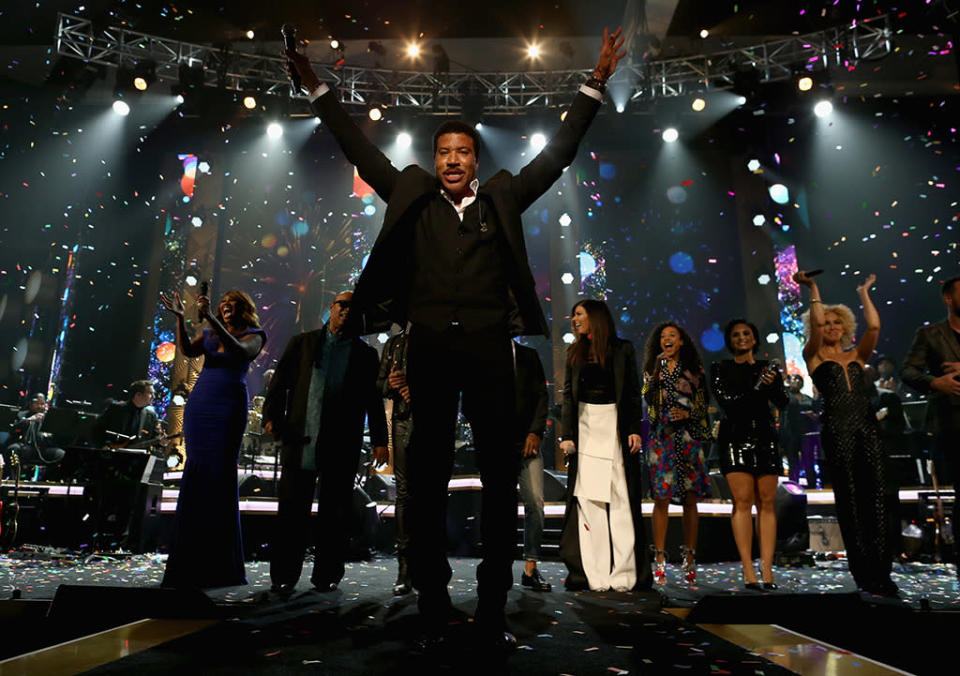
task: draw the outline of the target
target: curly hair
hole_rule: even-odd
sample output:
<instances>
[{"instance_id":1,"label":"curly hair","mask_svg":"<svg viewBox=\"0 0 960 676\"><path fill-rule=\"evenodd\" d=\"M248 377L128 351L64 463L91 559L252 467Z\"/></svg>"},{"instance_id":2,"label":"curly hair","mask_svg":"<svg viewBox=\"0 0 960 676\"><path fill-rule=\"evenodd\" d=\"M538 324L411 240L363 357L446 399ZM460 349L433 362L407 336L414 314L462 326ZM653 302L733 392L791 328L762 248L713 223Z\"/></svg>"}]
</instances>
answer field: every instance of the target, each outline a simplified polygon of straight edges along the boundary
<instances>
[{"instance_id":1,"label":"curly hair","mask_svg":"<svg viewBox=\"0 0 960 676\"><path fill-rule=\"evenodd\" d=\"M702 369L702 362L695 345L688 333L676 321L670 320L658 324L651 333L646 342L644 356L643 369L645 373L652 374L656 371L657 359L661 352L660 339L663 330L668 327L673 327L678 331L683 342L679 351L679 359L684 368L689 370L693 373L699 373Z\"/></svg>"},{"instance_id":2,"label":"curly hair","mask_svg":"<svg viewBox=\"0 0 960 676\"><path fill-rule=\"evenodd\" d=\"M224 293L217 307L216 316L222 323L223 319L219 304L226 300L231 300L236 302L238 311L240 315L240 322L244 328L260 328L260 321L252 298L246 293L237 289L231 289Z\"/></svg>"},{"instance_id":3,"label":"curly hair","mask_svg":"<svg viewBox=\"0 0 960 676\"><path fill-rule=\"evenodd\" d=\"M571 310L570 314L572 326L574 313L578 307L582 307L587 314L590 327L590 336L585 336L574 329L575 341L567 348L567 359L569 364L573 366L582 366L590 360L591 355L602 367L606 366L607 360L612 353L612 347L617 338L616 327L608 306L604 301L592 299L585 299L576 303Z\"/></svg>"},{"instance_id":4,"label":"curly hair","mask_svg":"<svg viewBox=\"0 0 960 676\"><path fill-rule=\"evenodd\" d=\"M844 332L841 340L841 344L844 349L849 349L853 344L857 325L854 313L849 307L843 304L837 304L833 305L823 305L823 311L824 317L831 312L839 317L844 328ZM803 324L804 339L805 343L809 341L810 333L810 311L808 310L800 317Z\"/></svg>"}]
</instances>

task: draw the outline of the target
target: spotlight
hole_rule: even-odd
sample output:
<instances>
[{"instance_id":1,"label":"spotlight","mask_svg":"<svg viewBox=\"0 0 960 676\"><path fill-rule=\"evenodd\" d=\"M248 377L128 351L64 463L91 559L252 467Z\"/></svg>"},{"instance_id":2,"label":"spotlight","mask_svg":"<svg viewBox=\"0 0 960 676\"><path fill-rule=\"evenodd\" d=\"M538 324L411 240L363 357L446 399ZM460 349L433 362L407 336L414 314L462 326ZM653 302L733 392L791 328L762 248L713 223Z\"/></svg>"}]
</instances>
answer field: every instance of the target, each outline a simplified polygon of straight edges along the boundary
<instances>
[{"instance_id":1,"label":"spotlight","mask_svg":"<svg viewBox=\"0 0 960 676\"><path fill-rule=\"evenodd\" d=\"M339 49L341 45L338 39L331 39L330 44L331 49L337 50Z\"/></svg>"},{"instance_id":2,"label":"spotlight","mask_svg":"<svg viewBox=\"0 0 960 676\"><path fill-rule=\"evenodd\" d=\"M547 141L545 135L539 132L532 134L530 140L530 145L534 151L538 152L544 148Z\"/></svg>"},{"instance_id":3,"label":"spotlight","mask_svg":"<svg viewBox=\"0 0 960 676\"><path fill-rule=\"evenodd\" d=\"M197 285L198 281L197 277L192 274L186 276L184 281L188 286L193 287Z\"/></svg>"},{"instance_id":4,"label":"spotlight","mask_svg":"<svg viewBox=\"0 0 960 676\"><path fill-rule=\"evenodd\" d=\"M179 104L183 104L185 102L185 98L182 94L178 94L175 98L177 103Z\"/></svg>"},{"instance_id":5,"label":"spotlight","mask_svg":"<svg viewBox=\"0 0 960 676\"><path fill-rule=\"evenodd\" d=\"M625 105L622 103L617 103L615 108L617 113L621 113L622 114L625 110Z\"/></svg>"},{"instance_id":6,"label":"spotlight","mask_svg":"<svg viewBox=\"0 0 960 676\"><path fill-rule=\"evenodd\" d=\"M664 142L671 143L676 142L679 137L679 133L677 129L672 127L669 127L664 130L662 134L662 138Z\"/></svg>"},{"instance_id":7,"label":"spotlight","mask_svg":"<svg viewBox=\"0 0 960 676\"><path fill-rule=\"evenodd\" d=\"M149 86L145 78L140 76L136 76L133 81L134 87L139 91L145 91Z\"/></svg>"},{"instance_id":8,"label":"spotlight","mask_svg":"<svg viewBox=\"0 0 960 676\"><path fill-rule=\"evenodd\" d=\"M778 342L780 338L779 334L775 333L769 333L766 337L766 341L770 344L774 344Z\"/></svg>"},{"instance_id":9,"label":"spotlight","mask_svg":"<svg viewBox=\"0 0 960 676\"><path fill-rule=\"evenodd\" d=\"M750 159L747 164L748 171L754 172L758 171L762 165L758 159Z\"/></svg>"},{"instance_id":10,"label":"spotlight","mask_svg":"<svg viewBox=\"0 0 960 676\"><path fill-rule=\"evenodd\" d=\"M244 107L249 110L253 110L257 105L256 98L252 95L245 95L242 102Z\"/></svg>"},{"instance_id":11,"label":"spotlight","mask_svg":"<svg viewBox=\"0 0 960 676\"><path fill-rule=\"evenodd\" d=\"M417 58L420 54L420 46L416 43L409 43L406 49L407 55L412 58Z\"/></svg>"},{"instance_id":12,"label":"spotlight","mask_svg":"<svg viewBox=\"0 0 960 676\"><path fill-rule=\"evenodd\" d=\"M377 339L380 344L384 344L388 341L389 337L386 333L379 333L377 337Z\"/></svg>"},{"instance_id":13,"label":"spotlight","mask_svg":"<svg viewBox=\"0 0 960 676\"><path fill-rule=\"evenodd\" d=\"M561 275L561 282L567 285L572 284L574 280L573 274L569 272L566 272Z\"/></svg>"},{"instance_id":14,"label":"spotlight","mask_svg":"<svg viewBox=\"0 0 960 676\"><path fill-rule=\"evenodd\" d=\"M174 394L171 399L171 403L176 406L184 406L186 402L185 397L181 394Z\"/></svg>"},{"instance_id":15,"label":"spotlight","mask_svg":"<svg viewBox=\"0 0 960 676\"><path fill-rule=\"evenodd\" d=\"M477 122L474 126L475 130L480 131L483 127L482 123L481 122Z\"/></svg>"},{"instance_id":16,"label":"spotlight","mask_svg":"<svg viewBox=\"0 0 960 676\"><path fill-rule=\"evenodd\" d=\"M813 78L807 75L806 75L799 78L797 82L797 86L800 91L809 91L813 86Z\"/></svg>"},{"instance_id":17,"label":"spotlight","mask_svg":"<svg viewBox=\"0 0 960 676\"><path fill-rule=\"evenodd\" d=\"M768 191L770 196L773 201L779 204L785 204L789 202L789 190L785 185L778 183L769 186Z\"/></svg>"},{"instance_id":18,"label":"spotlight","mask_svg":"<svg viewBox=\"0 0 960 676\"><path fill-rule=\"evenodd\" d=\"M184 458L182 454L178 452L174 452L167 456L166 460L166 464L167 468L172 470L179 466L184 462Z\"/></svg>"},{"instance_id":19,"label":"spotlight","mask_svg":"<svg viewBox=\"0 0 960 676\"><path fill-rule=\"evenodd\" d=\"M699 33L700 37L704 39L708 37L709 33L708 29L703 28Z\"/></svg>"},{"instance_id":20,"label":"spotlight","mask_svg":"<svg viewBox=\"0 0 960 676\"><path fill-rule=\"evenodd\" d=\"M283 128L279 123L273 122L268 124L266 132L269 138L274 139L279 139L283 134Z\"/></svg>"},{"instance_id":21,"label":"spotlight","mask_svg":"<svg viewBox=\"0 0 960 676\"><path fill-rule=\"evenodd\" d=\"M115 113L122 116L126 116L130 113L130 109L129 105L125 102L121 100L117 100L112 103L112 108Z\"/></svg>"},{"instance_id":22,"label":"spotlight","mask_svg":"<svg viewBox=\"0 0 960 676\"><path fill-rule=\"evenodd\" d=\"M706 102L703 98L697 97L699 98L694 99L691 105L692 110L697 111L695 112L700 112L704 110L706 106Z\"/></svg>"},{"instance_id":23,"label":"spotlight","mask_svg":"<svg viewBox=\"0 0 960 676\"><path fill-rule=\"evenodd\" d=\"M527 49L527 53L528 57L532 59L536 59L540 57L541 52L540 47L536 44L530 44Z\"/></svg>"},{"instance_id":24,"label":"spotlight","mask_svg":"<svg viewBox=\"0 0 960 676\"><path fill-rule=\"evenodd\" d=\"M741 95L737 97L737 104L740 106L744 105L748 102L746 97Z\"/></svg>"},{"instance_id":25,"label":"spotlight","mask_svg":"<svg viewBox=\"0 0 960 676\"><path fill-rule=\"evenodd\" d=\"M771 276L765 273L758 276L757 281L759 285L765 285L769 284L771 280Z\"/></svg>"},{"instance_id":26,"label":"spotlight","mask_svg":"<svg viewBox=\"0 0 960 676\"><path fill-rule=\"evenodd\" d=\"M816 104L814 108L814 112L818 117L823 118L827 117L832 113L833 109L832 103L827 100L822 100Z\"/></svg>"},{"instance_id":27,"label":"spotlight","mask_svg":"<svg viewBox=\"0 0 960 676\"><path fill-rule=\"evenodd\" d=\"M755 226L760 227L764 225L766 221L764 214L755 214L752 221Z\"/></svg>"},{"instance_id":28,"label":"spotlight","mask_svg":"<svg viewBox=\"0 0 960 676\"><path fill-rule=\"evenodd\" d=\"M561 122L565 121L566 118L568 113L568 109L564 109L560 114L560 118Z\"/></svg>"},{"instance_id":29,"label":"spotlight","mask_svg":"<svg viewBox=\"0 0 960 676\"><path fill-rule=\"evenodd\" d=\"M412 144L412 138L410 134L406 132L402 132L398 134L396 141L397 145L400 149L405 149L409 148Z\"/></svg>"},{"instance_id":30,"label":"spotlight","mask_svg":"<svg viewBox=\"0 0 960 676\"><path fill-rule=\"evenodd\" d=\"M575 342L575 338L573 334L568 332L561 337L564 343L569 345Z\"/></svg>"},{"instance_id":31,"label":"spotlight","mask_svg":"<svg viewBox=\"0 0 960 676\"><path fill-rule=\"evenodd\" d=\"M571 224L572 220L568 213L564 212L558 220L560 225L563 227L567 227Z\"/></svg>"},{"instance_id":32,"label":"spotlight","mask_svg":"<svg viewBox=\"0 0 960 676\"><path fill-rule=\"evenodd\" d=\"M369 119L375 122L380 120L382 117L382 113L379 107L372 107L368 112Z\"/></svg>"},{"instance_id":33,"label":"spotlight","mask_svg":"<svg viewBox=\"0 0 960 676\"><path fill-rule=\"evenodd\" d=\"M247 38L252 40L255 36L255 32L252 30L248 30L245 34Z\"/></svg>"}]
</instances>

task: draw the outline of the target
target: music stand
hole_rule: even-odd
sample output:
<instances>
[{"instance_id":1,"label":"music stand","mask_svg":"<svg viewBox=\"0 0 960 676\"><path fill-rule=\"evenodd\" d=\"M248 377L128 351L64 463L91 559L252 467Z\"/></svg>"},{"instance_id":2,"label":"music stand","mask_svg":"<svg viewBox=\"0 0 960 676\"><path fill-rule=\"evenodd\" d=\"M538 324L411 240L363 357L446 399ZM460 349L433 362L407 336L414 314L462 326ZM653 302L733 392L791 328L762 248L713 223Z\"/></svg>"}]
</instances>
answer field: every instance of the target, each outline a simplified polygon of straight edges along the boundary
<instances>
[{"instance_id":1,"label":"music stand","mask_svg":"<svg viewBox=\"0 0 960 676\"><path fill-rule=\"evenodd\" d=\"M70 445L77 435L77 423L78 413L75 409L59 408L51 408L45 414L40 426L40 433L51 436L45 437L47 445L65 446Z\"/></svg>"},{"instance_id":2,"label":"music stand","mask_svg":"<svg viewBox=\"0 0 960 676\"><path fill-rule=\"evenodd\" d=\"M0 404L0 431L6 431L15 423L20 409L16 406Z\"/></svg>"}]
</instances>

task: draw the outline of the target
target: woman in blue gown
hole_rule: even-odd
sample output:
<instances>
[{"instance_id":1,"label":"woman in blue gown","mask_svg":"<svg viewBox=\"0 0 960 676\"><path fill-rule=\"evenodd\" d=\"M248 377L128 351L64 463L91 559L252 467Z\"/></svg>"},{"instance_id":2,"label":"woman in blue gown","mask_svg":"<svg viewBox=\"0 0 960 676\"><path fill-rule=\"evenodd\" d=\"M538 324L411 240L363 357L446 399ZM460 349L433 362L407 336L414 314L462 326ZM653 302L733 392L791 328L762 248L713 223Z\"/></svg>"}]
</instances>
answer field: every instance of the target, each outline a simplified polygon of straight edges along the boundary
<instances>
[{"instance_id":1,"label":"woman in blue gown","mask_svg":"<svg viewBox=\"0 0 960 676\"><path fill-rule=\"evenodd\" d=\"M201 294L197 301L198 315L210 325L191 341L186 331L183 304L177 292L172 299L161 293L161 301L178 319L178 343L186 357L204 357L203 369L189 397L184 413L186 460L179 491L173 539L162 586L204 588L246 584L239 516L237 462L246 422L248 401L246 374L249 366L263 348L266 338L251 298L244 292L232 290L224 294L214 316L209 313L209 299Z\"/></svg>"}]
</instances>

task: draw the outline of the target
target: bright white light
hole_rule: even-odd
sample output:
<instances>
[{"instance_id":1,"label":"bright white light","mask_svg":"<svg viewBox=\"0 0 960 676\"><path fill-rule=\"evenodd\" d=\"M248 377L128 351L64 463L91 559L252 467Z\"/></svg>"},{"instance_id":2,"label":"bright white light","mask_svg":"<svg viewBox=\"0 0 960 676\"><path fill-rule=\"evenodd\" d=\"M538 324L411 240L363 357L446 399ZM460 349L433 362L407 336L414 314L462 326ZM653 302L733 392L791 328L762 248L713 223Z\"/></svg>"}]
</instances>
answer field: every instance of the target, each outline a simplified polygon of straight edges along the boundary
<instances>
[{"instance_id":1,"label":"bright white light","mask_svg":"<svg viewBox=\"0 0 960 676\"><path fill-rule=\"evenodd\" d=\"M130 109L129 105L125 102L121 100L113 101L112 107L113 111L117 114L122 116L126 116L130 113Z\"/></svg>"},{"instance_id":2,"label":"bright white light","mask_svg":"<svg viewBox=\"0 0 960 676\"><path fill-rule=\"evenodd\" d=\"M385 344L388 340L389 336L385 333L379 333L377 337L378 342L381 344Z\"/></svg>"},{"instance_id":3,"label":"bright white light","mask_svg":"<svg viewBox=\"0 0 960 676\"><path fill-rule=\"evenodd\" d=\"M188 275L185 279L185 283L189 286L191 287L196 286L198 282L197 278L193 275Z\"/></svg>"},{"instance_id":4,"label":"bright white light","mask_svg":"<svg viewBox=\"0 0 960 676\"><path fill-rule=\"evenodd\" d=\"M418 57L420 54L420 50L419 46L415 43L410 43L407 47L406 51L408 56L414 58Z\"/></svg>"},{"instance_id":5,"label":"bright white light","mask_svg":"<svg viewBox=\"0 0 960 676\"><path fill-rule=\"evenodd\" d=\"M274 139L279 139L283 134L283 127L278 123L274 122L267 125L267 134L269 138Z\"/></svg>"},{"instance_id":6,"label":"bright white light","mask_svg":"<svg viewBox=\"0 0 960 676\"><path fill-rule=\"evenodd\" d=\"M812 88L813 84L813 79L809 76L803 76L798 79L797 86L800 91L808 91Z\"/></svg>"},{"instance_id":7,"label":"bright white light","mask_svg":"<svg viewBox=\"0 0 960 676\"><path fill-rule=\"evenodd\" d=\"M193 216L191 219L191 223L194 227L198 228L202 226L203 225L203 221L201 217L197 216Z\"/></svg>"},{"instance_id":8,"label":"bright white light","mask_svg":"<svg viewBox=\"0 0 960 676\"><path fill-rule=\"evenodd\" d=\"M758 276L757 280L760 285L766 285L770 283L771 279L769 274L764 273Z\"/></svg>"},{"instance_id":9,"label":"bright white light","mask_svg":"<svg viewBox=\"0 0 960 676\"><path fill-rule=\"evenodd\" d=\"M330 42L330 47L335 50L340 48L340 42L336 39L332 39Z\"/></svg>"},{"instance_id":10,"label":"bright white light","mask_svg":"<svg viewBox=\"0 0 960 676\"><path fill-rule=\"evenodd\" d=\"M186 402L185 398L180 394L174 394L171 400L174 406L184 406Z\"/></svg>"},{"instance_id":11,"label":"bright white light","mask_svg":"<svg viewBox=\"0 0 960 676\"><path fill-rule=\"evenodd\" d=\"M789 192L787 187L782 184L779 183L771 185L768 189L769 195L773 201L779 204L785 204L789 202Z\"/></svg>"},{"instance_id":12,"label":"bright white light","mask_svg":"<svg viewBox=\"0 0 960 676\"><path fill-rule=\"evenodd\" d=\"M531 135L530 140L530 144L534 151L538 152L544 148L547 142L545 135L542 133L538 132Z\"/></svg>"},{"instance_id":13,"label":"bright white light","mask_svg":"<svg viewBox=\"0 0 960 676\"><path fill-rule=\"evenodd\" d=\"M780 338L779 334L775 333L771 333L766 336L766 341L770 344L774 344L778 342Z\"/></svg>"},{"instance_id":14,"label":"bright white light","mask_svg":"<svg viewBox=\"0 0 960 676\"><path fill-rule=\"evenodd\" d=\"M764 214L756 214L753 218L753 224L758 227L763 226L766 221Z\"/></svg>"},{"instance_id":15,"label":"bright white light","mask_svg":"<svg viewBox=\"0 0 960 676\"><path fill-rule=\"evenodd\" d=\"M178 104L183 104L185 101L185 97L181 94L176 95L176 100Z\"/></svg>"},{"instance_id":16,"label":"bright white light","mask_svg":"<svg viewBox=\"0 0 960 676\"><path fill-rule=\"evenodd\" d=\"M539 57L541 53L539 46L535 44L530 44L527 49L527 53L528 57L535 59Z\"/></svg>"},{"instance_id":17,"label":"bright white light","mask_svg":"<svg viewBox=\"0 0 960 676\"><path fill-rule=\"evenodd\" d=\"M255 32L253 30L249 30L245 33L247 38L252 40L255 36Z\"/></svg>"},{"instance_id":18,"label":"bright white light","mask_svg":"<svg viewBox=\"0 0 960 676\"><path fill-rule=\"evenodd\" d=\"M568 285L573 283L574 279L573 273L566 272L561 275L561 282Z\"/></svg>"},{"instance_id":19,"label":"bright white light","mask_svg":"<svg viewBox=\"0 0 960 676\"><path fill-rule=\"evenodd\" d=\"M708 30L704 28L704 29L701 30L699 34L701 38L707 38L709 34Z\"/></svg>"},{"instance_id":20,"label":"bright white light","mask_svg":"<svg viewBox=\"0 0 960 676\"><path fill-rule=\"evenodd\" d=\"M374 107L369 110L368 115L371 121L379 121L382 117L382 112L378 107Z\"/></svg>"},{"instance_id":21,"label":"bright white light","mask_svg":"<svg viewBox=\"0 0 960 676\"><path fill-rule=\"evenodd\" d=\"M816 104L814 108L814 112L818 117L823 118L828 116L832 113L833 109L832 103L826 100L822 100Z\"/></svg>"},{"instance_id":22,"label":"bright white light","mask_svg":"<svg viewBox=\"0 0 960 676\"><path fill-rule=\"evenodd\" d=\"M572 221L571 217L567 213L563 213L559 219L559 224L563 227L568 227Z\"/></svg>"},{"instance_id":23,"label":"bright white light","mask_svg":"<svg viewBox=\"0 0 960 676\"><path fill-rule=\"evenodd\" d=\"M397 135L396 143L399 148L404 149L409 148L412 144L412 138L410 134L406 132L402 132Z\"/></svg>"},{"instance_id":24,"label":"bright white light","mask_svg":"<svg viewBox=\"0 0 960 676\"><path fill-rule=\"evenodd\" d=\"M570 332L566 332L562 337L563 342L568 345L574 343L575 339L574 335Z\"/></svg>"},{"instance_id":25,"label":"bright white light","mask_svg":"<svg viewBox=\"0 0 960 676\"><path fill-rule=\"evenodd\" d=\"M134 86L137 90L141 91L145 91L148 87L148 83L145 78L139 76L134 79Z\"/></svg>"},{"instance_id":26,"label":"bright white light","mask_svg":"<svg viewBox=\"0 0 960 676\"><path fill-rule=\"evenodd\" d=\"M760 169L761 165L760 161L757 159L752 159L748 161L747 166L748 170L752 172L756 172Z\"/></svg>"},{"instance_id":27,"label":"bright white light","mask_svg":"<svg viewBox=\"0 0 960 676\"><path fill-rule=\"evenodd\" d=\"M560 116L561 122L565 121L568 111L569 110L565 109L561 112Z\"/></svg>"},{"instance_id":28,"label":"bright white light","mask_svg":"<svg viewBox=\"0 0 960 676\"><path fill-rule=\"evenodd\" d=\"M625 110L625 105L622 103L617 103L615 107L617 113L623 113Z\"/></svg>"},{"instance_id":29,"label":"bright white light","mask_svg":"<svg viewBox=\"0 0 960 676\"><path fill-rule=\"evenodd\" d=\"M211 169L210 164L205 161L201 161L198 164L197 170L204 174L209 174Z\"/></svg>"},{"instance_id":30,"label":"bright white light","mask_svg":"<svg viewBox=\"0 0 960 676\"><path fill-rule=\"evenodd\" d=\"M697 111L695 112L700 112L704 110L706 106L706 102L703 98L697 97L699 98L694 99L691 105L692 110Z\"/></svg>"},{"instance_id":31,"label":"bright white light","mask_svg":"<svg viewBox=\"0 0 960 676\"><path fill-rule=\"evenodd\" d=\"M252 95L246 95L243 99L243 105L246 109L251 110L257 107L257 103L256 98Z\"/></svg>"},{"instance_id":32,"label":"bright white light","mask_svg":"<svg viewBox=\"0 0 960 676\"><path fill-rule=\"evenodd\" d=\"M481 122L477 122L475 125L475 129L478 131L480 131L483 127L482 123Z\"/></svg>"},{"instance_id":33,"label":"bright white light","mask_svg":"<svg viewBox=\"0 0 960 676\"><path fill-rule=\"evenodd\" d=\"M737 99L737 104L741 106L746 104L747 103L747 99L746 97L741 95Z\"/></svg>"},{"instance_id":34,"label":"bright white light","mask_svg":"<svg viewBox=\"0 0 960 676\"><path fill-rule=\"evenodd\" d=\"M664 142L671 143L678 141L679 136L678 129L671 127L665 129L662 134L662 138Z\"/></svg>"}]
</instances>

